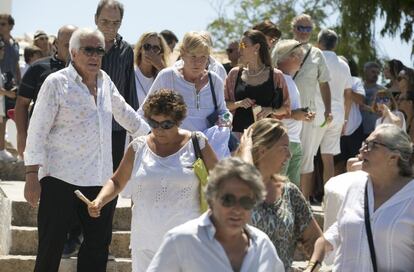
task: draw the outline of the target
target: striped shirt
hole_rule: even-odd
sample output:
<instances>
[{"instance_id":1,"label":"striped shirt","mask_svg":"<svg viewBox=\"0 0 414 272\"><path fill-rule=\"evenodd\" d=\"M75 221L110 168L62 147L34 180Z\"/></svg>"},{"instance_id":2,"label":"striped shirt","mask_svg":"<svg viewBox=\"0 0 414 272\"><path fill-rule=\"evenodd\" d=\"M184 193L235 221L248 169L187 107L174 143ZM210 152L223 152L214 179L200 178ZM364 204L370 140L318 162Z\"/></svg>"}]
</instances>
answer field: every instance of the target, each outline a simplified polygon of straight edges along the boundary
<instances>
[{"instance_id":1,"label":"striped shirt","mask_svg":"<svg viewBox=\"0 0 414 272\"><path fill-rule=\"evenodd\" d=\"M103 57L101 69L107 73L115 84L119 92L124 98L127 103L134 109L137 110L139 106L136 89L133 62L134 64L134 59L132 47L118 34L112 47ZM113 119L112 126L112 131L120 131L124 129Z\"/></svg>"}]
</instances>

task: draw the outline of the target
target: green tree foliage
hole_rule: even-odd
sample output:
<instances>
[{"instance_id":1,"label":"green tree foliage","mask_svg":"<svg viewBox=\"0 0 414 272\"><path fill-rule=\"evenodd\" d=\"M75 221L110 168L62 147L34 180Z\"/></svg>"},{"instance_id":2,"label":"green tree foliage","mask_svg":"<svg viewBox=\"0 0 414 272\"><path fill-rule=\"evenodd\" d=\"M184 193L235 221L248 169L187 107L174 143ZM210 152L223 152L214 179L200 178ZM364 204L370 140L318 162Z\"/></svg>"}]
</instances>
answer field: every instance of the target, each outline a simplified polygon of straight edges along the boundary
<instances>
[{"instance_id":1,"label":"green tree foliage","mask_svg":"<svg viewBox=\"0 0 414 272\"><path fill-rule=\"evenodd\" d=\"M218 0L210 3L217 12L218 18L208 25L207 29L211 32L215 42L214 46L219 49L224 49L231 40L239 40L243 33L254 25L266 19L268 19L277 24L282 33L282 38L291 38L291 31L290 22L299 12L311 15L314 20L318 31L323 24L323 21L330 15L328 7L332 7L330 0L239 0ZM233 10L234 14L227 14L224 10Z\"/></svg>"},{"instance_id":2,"label":"green tree foliage","mask_svg":"<svg viewBox=\"0 0 414 272\"><path fill-rule=\"evenodd\" d=\"M264 20L268 19L277 24L281 31L283 38L292 38L290 22L297 14L306 13L312 16L316 26L311 42L315 43L316 35L322 26L334 29L340 35L340 42L336 53L355 59L360 68L366 61L378 59L376 50L375 23L379 18L385 19L385 23L379 35L395 37L398 33L402 41L412 42L413 38L414 10L414 0L312 0L210 0L211 5L217 10L218 18L206 27L213 35L215 42L215 48L224 49L231 40L239 40L245 30L249 29L255 24ZM337 21L327 24L328 18L332 19L337 16ZM225 10L232 10L233 14L227 14ZM412 52L414 55L414 43Z\"/></svg>"}]
</instances>

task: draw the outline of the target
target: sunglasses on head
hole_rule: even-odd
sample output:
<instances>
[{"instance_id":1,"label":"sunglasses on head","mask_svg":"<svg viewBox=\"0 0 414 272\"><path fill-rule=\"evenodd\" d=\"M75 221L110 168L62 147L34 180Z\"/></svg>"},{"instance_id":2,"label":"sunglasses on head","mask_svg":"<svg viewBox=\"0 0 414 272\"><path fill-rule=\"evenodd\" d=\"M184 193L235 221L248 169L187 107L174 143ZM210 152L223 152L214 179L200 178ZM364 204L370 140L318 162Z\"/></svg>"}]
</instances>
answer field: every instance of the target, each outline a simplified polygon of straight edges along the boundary
<instances>
[{"instance_id":1,"label":"sunglasses on head","mask_svg":"<svg viewBox=\"0 0 414 272\"><path fill-rule=\"evenodd\" d=\"M297 31L305 33L310 33L312 30L313 29L312 26L307 26L297 25L296 28Z\"/></svg>"},{"instance_id":2,"label":"sunglasses on head","mask_svg":"<svg viewBox=\"0 0 414 272\"><path fill-rule=\"evenodd\" d=\"M148 125L152 128L155 129L159 128L164 129L170 129L176 125L176 122L175 122L171 120L167 120L159 122L156 121L150 118L148 118L147 121Z\"/></svg>"},{"instance_id":3,"label":"sunglasses on head","mask_svg":"<svg viewBox=\"0 0 414 272\"><path fill-rule=\"evenodd\" d=\"M87 46L85 47L80 47L80 48L85 54L85 55L89 56L89 57L94 55L95 54L100 57L104 56L105 55L105 51L103 47L97 47Z\"/></svg>"},{"instance_id":4,"label":"sunglasses on head","mask_svg":"<svg viewBox=\"0 0 414 272\"><path fill-rule=\"evenodd\" d=\"M162 53L161 52L162 50L160 46L156 45L152 45L148 43L146 43L143 45L143 49L146 51L151 51L156 54Z\"/></svg>"},{"instance_id":5,"label":"sunglasses on head","mask_svg":"<svg viewBox=\"0 0 414 272\"><path fill-rule=\"evenodd\" d=\"M237 205L237 202L243 209L248 210L254 209L255 203L256 205L255 200L250 197L246 196L244 196L238 199L237 198L235 195L231 194L224 194L224 195L220 197L221 205L228 208L233 207Z\"/></svg>"}]
</instances>

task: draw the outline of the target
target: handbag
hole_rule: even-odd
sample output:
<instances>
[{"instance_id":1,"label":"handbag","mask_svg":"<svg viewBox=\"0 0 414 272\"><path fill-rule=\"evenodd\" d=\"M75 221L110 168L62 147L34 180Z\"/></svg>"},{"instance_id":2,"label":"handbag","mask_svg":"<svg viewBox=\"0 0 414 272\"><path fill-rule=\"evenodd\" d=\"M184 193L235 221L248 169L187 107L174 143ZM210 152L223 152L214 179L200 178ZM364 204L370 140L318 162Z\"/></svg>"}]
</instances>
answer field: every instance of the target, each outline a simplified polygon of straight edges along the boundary
<instances>
[{"instance_id":1,"label":"handbag","mask_svg":"<svg viewBox=\"0 0 414 272\"><path fill-rule=\"evenodd\" d=\"M368 182L367 182L365 187L364 206L364 210L365 226L367 234L368 241L370 252L371 259L373 268L373 271L376 272L378 271L377 266L375 250L373 240L372 232L369 215L368 196Z\"/></svg>"},{"instance_id":2,"label":"handbag","mask_svg":"<svg viewBox=\"0 0 414 272\"><path fill-rule=\"evenodd\" d=\"M208 204L206 200L204 191L208 181L208 170L205 165L203 159L198 140L196 133L197 132L192 132L191 136L196 158L195 162L193 164L194 173L195 173L199 181L199 196L200 212L203 213L208 210Z\"/></svg>"},{"instance_id":3,"label":"handbag","mask_svg":"<svg viewBox=\"0 0 414 272\"><path fill-rule=\"evenodd\" d=\"M214 86L210 72L208 72L209 81L210 85L210 88L214 105L214 112L207 116L207 120L209 121L210 127L215 125L218 119L219 113L217 103L217 99L215 93Z\"/></svg>"},{"instance_id":4,"label":"handbag","mask_svg":"<svg viewBox=\"0 0 414 272\"><path fill-rule=\"evenodd\" d=\"M214 112L207 116L207 120L209 121L210 126L214 126L216 123L218 119L219 113L217 103L217 98L216 98L214 86L210 72L208 72L208 75L210 84L210 88L214 105ZM228 143L228 147L230 152L231 152L235 151L238 147L240 143L239 139L231 132L230 133L230 137Z\"/></svg>"}]
</instances>

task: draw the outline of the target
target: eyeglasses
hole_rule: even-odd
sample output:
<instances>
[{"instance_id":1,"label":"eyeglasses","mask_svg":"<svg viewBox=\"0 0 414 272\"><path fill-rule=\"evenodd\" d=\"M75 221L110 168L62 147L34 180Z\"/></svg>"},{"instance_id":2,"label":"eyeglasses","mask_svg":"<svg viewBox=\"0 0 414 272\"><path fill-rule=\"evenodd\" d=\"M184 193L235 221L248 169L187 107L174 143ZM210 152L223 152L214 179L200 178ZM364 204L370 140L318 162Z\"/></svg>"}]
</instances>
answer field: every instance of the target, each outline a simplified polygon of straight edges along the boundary
<instances>
[{"instance_id":1,"label":"eyeglasses","mask_svg":"<svg viewBox=\"0 0 414 272\"><path fill-rule=\"evenodd\" d=\"M388 97L377 97L376 99L376 103L383 104L389 103L390 102L390 98Z\"/></svg>"},{"instance_id":2,"label":"eyeglasses","mask_svg":"<svg viewBox=\"0 0 414 272\"><path fill-rule=\"evenodd\" d=\"M235 195L231 194L224 194L224 195L220 197L221 205L228 208L233 207L237 205L237 202L243 209L247 210L251 210L256 205L255 200L250 197L246 196L244 196L238 199L237 198Z\"/></svg>"},{"instance_id":3,"label":"eyeglasses","mask_svg":"<svg viewBox=\"0 0 414 272\"><path fill-rule=\"evenodd\" d=\"M369 152L377 145L383 146L391 150L395 150L396 149L392 148L385 144L375 141L366 141L366 140L362 142L361 149L365 150Z\"/></svg>"},{"instance_id":4,"label":"eyeglasses","mask_svg":"<svg viewBox=\"0 0 414 272\"><path fill-rule=\"evenodd\" d=\"M311 26L307 26L297 25L296 28L297 31L305 33L310 33L312 31L313 27Z\"/></svg>"},{"instance_id":5,"label":"eyeglasses","mask_svg":"<svg viewBox=\"0 0 414 272\"><path fill-rule=\"evenodd\" d=\"M147 121L148 125L152 128L155 129L159 128L167 130L167 129L171 129L172 127L176 126L176 122L175 122L171 120L167 120L159 122L156 121L150 118L148 118Z\"/></svg>"},{"instance_id":6,"label":"eyeglasses","mask_svg":"<svg viewBox=\"0 0 414 272\"><path fill-rule=\"evenodd\" d=\"M150 51L150 49L153 53L157 54L161 53L162 50L160 46L156 45L152 45L148 43L146 43L143 45L143 49L146 51Z\"/></svg>"},{"instance_id":7,"label":"eyeglasses","mask_svg":"<svg viewBox=\"0 0 414 272\"><path fill-rule=\"evenodd\" d=\"M112 27L119 27L121 25L121 21L113 21L105 19L100 19L99 21L103 26L107 27L111 26Z\"/></svg>"},{"instance_id":8,"label":"eyeglasses","mask_svg":"<svg viewBox=\"0 0 414 272\"><path fill-rule=\"evenodd\" d=\"M46 36L42 36L40 37L39 37L36 39L34 40L48 40L48 37Z\"/></svg>"},{"instance_id":9,"label":"eyeglasses","mask_svg":"<svg viewBox=\"0 0 414 272\"><path fill-rule=\"evenodd\" d=\"M95 54L100 57L104 56L105 55L105 51L104 48L100 47L95 47L87 46L85 47L80 47L81 50L89 57L93 56Z\"/></svg>"}]
</instances>

